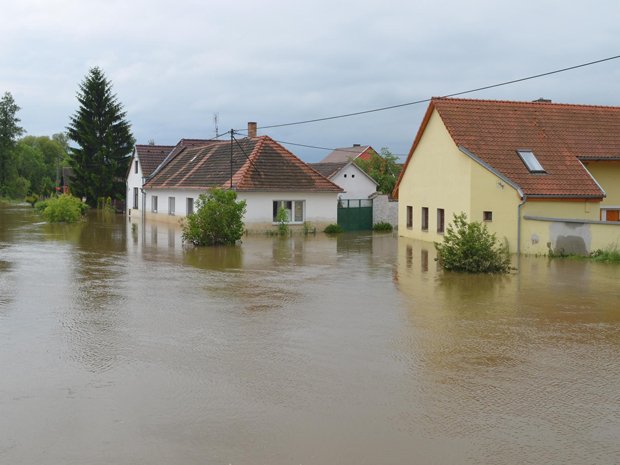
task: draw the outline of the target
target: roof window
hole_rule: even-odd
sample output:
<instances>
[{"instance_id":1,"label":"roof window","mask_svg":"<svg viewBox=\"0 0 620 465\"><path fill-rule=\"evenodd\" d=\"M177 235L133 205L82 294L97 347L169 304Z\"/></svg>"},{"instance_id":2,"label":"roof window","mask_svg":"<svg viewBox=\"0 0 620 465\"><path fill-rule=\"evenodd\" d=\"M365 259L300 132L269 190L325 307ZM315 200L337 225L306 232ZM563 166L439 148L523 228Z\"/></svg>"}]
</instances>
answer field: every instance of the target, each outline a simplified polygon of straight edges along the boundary
<instances>
[{"instance_id":1,"label":"roof window","mask_svg":"<svg viewBox=\"0 0 620 465\"><path fill-rule=\"evenodd\" d=\"M517 150L517 152L524 163L528 169L532 173L545 173L546 171L536 157L532 150Z\"/></svg>"}]
</instances>

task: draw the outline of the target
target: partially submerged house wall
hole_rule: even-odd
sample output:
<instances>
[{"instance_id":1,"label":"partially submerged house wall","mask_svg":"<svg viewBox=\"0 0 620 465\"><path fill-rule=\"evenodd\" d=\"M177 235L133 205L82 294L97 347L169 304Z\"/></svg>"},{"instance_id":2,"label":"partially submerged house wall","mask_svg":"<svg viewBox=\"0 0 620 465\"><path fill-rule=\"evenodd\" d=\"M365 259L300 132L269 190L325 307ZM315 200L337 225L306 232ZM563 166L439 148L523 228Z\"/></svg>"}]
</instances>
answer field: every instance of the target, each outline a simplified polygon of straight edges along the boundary
<instances>
[{"instance_id":1,"label":"partially submerged house wall","mask_svg":"<svg viewBox=\"0 0 620 465\"><path fill-rule=\"evenodd\" d=\"M603 222L601 221L573 220L558 218L554 219L525 215L522 226L522 252L526 254L566 254L587 255L596 250L617 247L620 243L620 223Z\"/></svg>"},{"instance_id":2,"label":"partially submerged house wall","mask_svg":"<svg viewBox=\"0 0 620 465\"><path fill-rule=\"evenodd\" d=\"M471 189L470 176L473 162L455 146L437 111L433 111L427 126L401 180L399 187L399 203L398 212L399 235L429 241L441 241L444 235L437 232L437 209L443 209L446 227L454 213L465 212L469 217ZM422 207L428 208L428 230L422 230ZM407 207L411 207L413 214L413 221L410 228L407 224Z\"/></svg>"}]
</instances>

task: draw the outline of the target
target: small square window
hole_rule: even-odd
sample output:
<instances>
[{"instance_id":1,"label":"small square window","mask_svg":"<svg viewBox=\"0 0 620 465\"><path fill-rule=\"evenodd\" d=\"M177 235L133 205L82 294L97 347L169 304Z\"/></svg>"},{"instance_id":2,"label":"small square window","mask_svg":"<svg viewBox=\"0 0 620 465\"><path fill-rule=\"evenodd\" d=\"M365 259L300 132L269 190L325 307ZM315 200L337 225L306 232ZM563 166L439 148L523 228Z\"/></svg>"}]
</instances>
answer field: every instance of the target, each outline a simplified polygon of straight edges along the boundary
<instances>
[{"instance_id":1,"label":"small square window","mask_svg":"<svg viewBox=\"0 0 620 465\"><path fill-rule=\"evenodd\" d=\"M492 211L484 211L483 214L483 221L491 222L493 219L493 215Z\"/></svg>"}]
</instances>

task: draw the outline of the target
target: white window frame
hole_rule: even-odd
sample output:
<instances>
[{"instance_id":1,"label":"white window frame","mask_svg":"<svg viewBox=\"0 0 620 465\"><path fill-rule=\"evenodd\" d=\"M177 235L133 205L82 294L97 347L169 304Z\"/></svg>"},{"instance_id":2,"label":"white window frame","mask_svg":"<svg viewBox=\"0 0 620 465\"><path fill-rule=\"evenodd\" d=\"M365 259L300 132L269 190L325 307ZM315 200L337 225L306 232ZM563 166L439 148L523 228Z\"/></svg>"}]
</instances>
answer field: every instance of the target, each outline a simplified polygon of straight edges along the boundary
<instances>
[{"instance_id":1,"label":"white window frame","mask_svg":"<svg viewBox=\"0 0 620 465\"><path fill-rule=\"evenodd\" d=\"M168 214L172 216L176 215L175 214L175 197L171 196L172 197L168 197Z\"/></svg>"},{"instance_id":2,"label":"white window frame","mask_svg":"<svg viewBox=\"0 0 620 465\"><path fill-rule=\"evenodd\" d=\"M276 221L276 217L277 213L283 204L288 214L288 220L285 224L302 224L305 222L306 214L306 200L283 200L279 199L277 200L273 200L272 205L273 220L273 224L278 224L278 221ZM296 207L301 206L301 220L295 220ZM287 208L289 202L291 209ZM276 204L278 205L277 209L275 208Z\"/></svg>"},{"instance_id":3,"label":"white window frame","mask_svg":"<svg viewBox=\"0 0 620 465\"><path fill-rule=\"evenodd\" d=\"M153 195L151 198L151 210L153 213L157 213L158 211L158 197L157 195Z\"/></svg>"},{"instance_id":4,"label":"white window frame","mask_svg":"<svg viewBox=\"0 0 620 465\"><path fill-rule=\"evenodd\" d=\"M194 213L194 198L187 197L186 200L186 216Z\"/></svg>"}]
</instances>

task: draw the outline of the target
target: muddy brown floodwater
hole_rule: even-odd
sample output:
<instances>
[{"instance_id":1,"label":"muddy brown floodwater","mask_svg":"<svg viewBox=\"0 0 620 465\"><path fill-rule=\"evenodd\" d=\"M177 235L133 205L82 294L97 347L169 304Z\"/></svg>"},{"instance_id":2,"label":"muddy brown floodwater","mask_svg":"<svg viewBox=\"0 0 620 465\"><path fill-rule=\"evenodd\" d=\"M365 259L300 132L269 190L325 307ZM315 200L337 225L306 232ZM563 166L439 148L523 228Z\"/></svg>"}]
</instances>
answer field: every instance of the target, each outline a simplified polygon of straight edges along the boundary
<instances>
[{"instance_id":1,"label":"muddy brown floodwater","mask_svg":"<svg viewBox=\"0 0 620 465\"><path fill-rule=\"evenodd\" d=\"M503 277L451 275L438 272L432 245L381 234L281 238L247 237L240 247L184 250L178 228L152 224L132 226L124 217L90 217L87 223L75 225L46 225L26 207L0 207L0 464L407 464L612 464L620 462L620 266L561 259L522 258L519 273Z\"/></svg>"}]
</instances>

